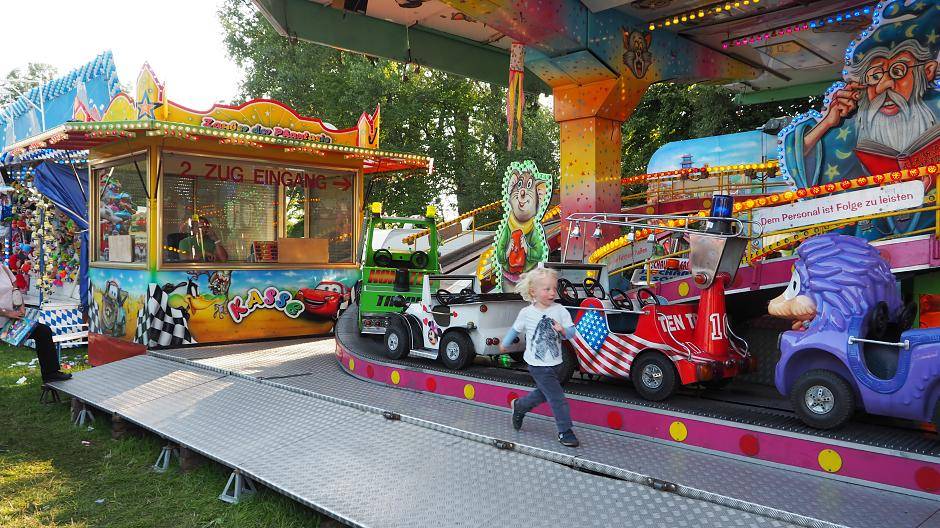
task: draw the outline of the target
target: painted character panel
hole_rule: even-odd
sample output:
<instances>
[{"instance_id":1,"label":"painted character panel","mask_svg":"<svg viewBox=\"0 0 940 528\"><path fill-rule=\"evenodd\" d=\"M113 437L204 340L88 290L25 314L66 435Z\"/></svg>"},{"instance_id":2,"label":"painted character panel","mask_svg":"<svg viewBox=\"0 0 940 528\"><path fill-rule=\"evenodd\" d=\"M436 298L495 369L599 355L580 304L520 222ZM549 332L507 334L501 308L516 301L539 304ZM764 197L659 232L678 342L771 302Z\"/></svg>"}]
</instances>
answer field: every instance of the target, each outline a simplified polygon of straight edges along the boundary
<instances>
[{"instance_id":1,"label":"painted character panel","mask_svg":"<svg viewBox=\"0 0 940 528\"><path fill-rule=\"evenodd\" d=\"M883 174L935 163L940 159L940 87L937 83L940 48L940 13L934 2L914 2L892 1L875 10L872 26L862 32L861 39L846 51L842 81L836 83L827 91L823 108L798 117L780 133L778 153L782 171L793 187L801 188L865 176ZM904 233L933 226L933 214L913 213L861 223L849 233L871 240L895 233ZM928 174L921 174L926 193L936 195L934 177Z\"/></svg>"},{"instance_id":2,"label":"painted character panel","mask_svg":"<svg viewBox=\"0 0 940 528\"><path fill-rule=\"evenodd\" d=\"M496 280L496 288L502 291L512 292L520 275L548 259L549 248L541 221L549 206L554 184L552 175L538 172L535 162L528 160L523 162L512 162L506 172L503 183L503 201L504 215L497 232L492 259Z\"/></svg>"}]
</instances>

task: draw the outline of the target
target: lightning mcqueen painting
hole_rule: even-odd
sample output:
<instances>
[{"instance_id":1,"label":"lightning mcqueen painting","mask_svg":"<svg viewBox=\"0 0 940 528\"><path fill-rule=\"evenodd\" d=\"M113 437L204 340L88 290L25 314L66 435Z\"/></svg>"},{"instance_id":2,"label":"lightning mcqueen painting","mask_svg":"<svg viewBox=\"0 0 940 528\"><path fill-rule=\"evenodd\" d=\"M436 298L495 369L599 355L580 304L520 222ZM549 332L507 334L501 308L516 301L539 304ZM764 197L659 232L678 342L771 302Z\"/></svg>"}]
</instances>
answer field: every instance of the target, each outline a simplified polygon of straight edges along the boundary
<instances>
[{"instance_id":1,"label":"lightning mcqueen painting","mask_svg":"<svg viewBox=\"0 0 940 528\"><path fill-rule=\"evenodd\" d=\"M296 293L296 298L304 303L306 315L317 319L330 320L336 320L341 312L348 306L351 294L350 288L339 282L331 281L322 281L314 288L302 288Z\"/></svg>"}]
</instances>

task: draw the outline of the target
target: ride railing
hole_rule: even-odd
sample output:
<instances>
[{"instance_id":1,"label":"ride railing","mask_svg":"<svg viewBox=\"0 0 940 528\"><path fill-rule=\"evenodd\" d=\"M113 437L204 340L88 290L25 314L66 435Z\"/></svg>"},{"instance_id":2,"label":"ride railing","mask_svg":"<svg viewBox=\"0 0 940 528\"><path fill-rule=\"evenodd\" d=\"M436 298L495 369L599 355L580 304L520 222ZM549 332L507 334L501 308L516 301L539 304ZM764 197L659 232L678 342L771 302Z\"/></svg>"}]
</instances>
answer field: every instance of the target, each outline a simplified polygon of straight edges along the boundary
<instances>
[{"instance_id":1,"label":"ride railing","mask_svg":"<svg viewBox=\"0 0 940 528\"><path fill-rule=\"evenodd\" d=\"M476 208L453 219L436 224L436 228L443 244L453 240L458 237L469 233L471 242L475 242L480 233L492 231L502 221L503 201L499 200ZM403 244L414 246L417 240L428 235L429 231L425 229L403 238ZM560 214L560 206L556 203L550 206L543 217L543 223L550 222ZM466 232L461 228L454 228L469 219L470 223ZM553 199L557 202L557 192Z\"/></svg>"}]
</instances>

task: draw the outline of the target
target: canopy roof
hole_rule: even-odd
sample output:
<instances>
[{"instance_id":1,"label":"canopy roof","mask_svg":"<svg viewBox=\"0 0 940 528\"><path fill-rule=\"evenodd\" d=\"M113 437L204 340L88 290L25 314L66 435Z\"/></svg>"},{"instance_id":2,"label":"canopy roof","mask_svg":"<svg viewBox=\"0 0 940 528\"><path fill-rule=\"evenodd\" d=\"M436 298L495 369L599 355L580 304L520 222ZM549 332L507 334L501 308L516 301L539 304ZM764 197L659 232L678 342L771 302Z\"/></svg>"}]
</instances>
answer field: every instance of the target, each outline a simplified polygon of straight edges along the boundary
<instances>
[{"instance_id":1,"label":"canopy roof","mask_svg":"<svg viewBox=\"0 0 940 528\"><path fill-rule=\"evenodd\" d=\"M422 155L379 150L380 112L378 106L372 114L363 113L354 127L339 130L317 118L301 116L291 108L277 101L260 99L237 105L214 105L206 111L192 110L167 99L164 86L145 63L139 76L134 99L124 93L116 94L98 119L83 105L76 102L72 120L42 133L13 143L3 150L3 159L10 163L46 156L49 149L59 152L99 149L108 145L137 139L162 138L179 141L214 141L222 145L235 145L284 152L304 152L316 156L344 160L359 160L366 174L424 168L431 169L433 159Z\"/></svg>"},{"instance_id":2,"label":"canopy roof","mask_svg":"<svg viewBox=\"0 0 940 528\"><path fill-rule=\"evenodd\" d=\"M828 83L840 77L843 52L855 35L871 23L872 0L732 0L719 2L704 0L555 0L494 2L490 0L363 0L341 2L326 0L253 0L266 17L281 34L340 48L419 64L489 82L506 84L508 77L508 50L513 40L527 45L526 68L540 78L526 77L526 89L545 91L546 84L591 82L607 74L620 72L619 53L626 51L621 30L651 32L654 61L667 70L659 79L718 81L744 91L778 89L788 89L782 97L821 92L820 83ZM703 55L717 54L719 63L735 63L746 68L699 68ZM678 43L657 53L657 40ZM615 46L617 53L604 54L604 46Z\"/></svg>"}]
</instances>

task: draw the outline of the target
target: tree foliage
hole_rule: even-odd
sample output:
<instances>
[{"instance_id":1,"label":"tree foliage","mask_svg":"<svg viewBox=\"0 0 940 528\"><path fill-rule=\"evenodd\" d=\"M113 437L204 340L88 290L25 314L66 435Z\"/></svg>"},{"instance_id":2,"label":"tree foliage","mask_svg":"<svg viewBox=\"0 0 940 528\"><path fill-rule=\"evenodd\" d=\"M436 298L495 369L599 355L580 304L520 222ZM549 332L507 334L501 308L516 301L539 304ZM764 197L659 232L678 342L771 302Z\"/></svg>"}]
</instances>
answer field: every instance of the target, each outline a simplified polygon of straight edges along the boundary
<instances>
[{"instance_id":1,"label":"tree foliage","mask_svg":"<svg viewBox=\"0 0 940 528\"><path fill-rule=\"evenodd\" d=\"M13 102L22 95L25 95L31 89L37 86L39 80L49 81L56 76L57 70L52 65L45 63L34 63L30 62L24 67L15 68L9 71L0 87L0 106L5 106Z\"/></svg>"},{"instance_id":2,"label":"tree foliage","mask_svg":"<svg viewBox=\"0 0 940 528\"><path fill-rule=\"evenodd\" d=\"M307 42L292 42L276 33L269 23L244 0L227 0L219 13L225 33L225 43L231 56L246 71L240 94L246 98L267 97L283 101L304 115L317 116L340 127L354 126L362 111L372 111L378 103L382 106L381 147L385 149L425 154L434 157L434 172L429 179L423 172L375 178L371 198L381 200L391 213L410 215L422 212L426 204L445 205L446 196L456 196L458 211L465 211L499 199L503 171L511 160L534 159L542 171L557 173L557 126L548 110L539 105L535 97L530 97L525 109L524 147L521 151L506 152L505 89L453 75L334 49Z\"/></svg>"},{"instance_id":3,"label":"tree foliage","mask_svg":"<svg viewBox=\"0 0 940 528\"><path fill-rule=\"evenodd\" d=\"M632 115L623 125L623 143L622 174L627 175L644 174L651 156L663 145L670 142L757 129L772 118L793 115L804 112L813 106L814 98L798 99L781 103L769 103L744 106L736 105L733 100L735 94L726 88L704 84L688 85L662 83L651 86Z\"/></svg>"}]
</instances>

